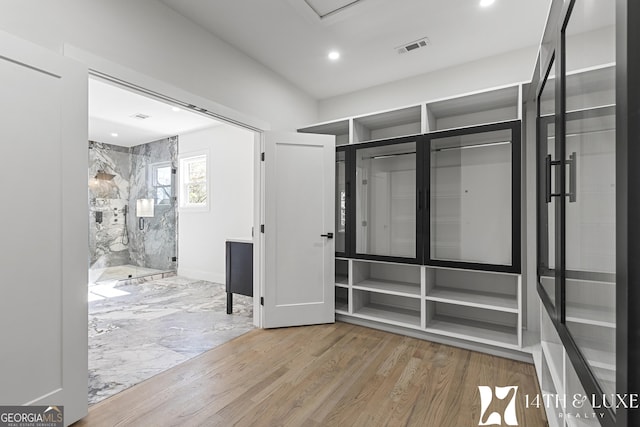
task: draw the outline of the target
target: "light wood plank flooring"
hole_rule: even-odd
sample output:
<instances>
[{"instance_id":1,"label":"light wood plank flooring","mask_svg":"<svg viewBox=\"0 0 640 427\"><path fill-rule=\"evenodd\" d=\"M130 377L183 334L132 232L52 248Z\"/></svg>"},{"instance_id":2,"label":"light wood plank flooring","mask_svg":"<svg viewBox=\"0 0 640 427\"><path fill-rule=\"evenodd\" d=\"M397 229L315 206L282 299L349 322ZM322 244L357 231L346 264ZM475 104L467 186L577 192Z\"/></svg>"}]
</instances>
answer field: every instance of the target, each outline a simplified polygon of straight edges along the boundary
<instances>
[{"instance_id":1,"label":"light wood plank flooring","mask_svg":"<svg viewBox=\"0 0 640 427\"><path fill-rule=\"evenodd\" d=\"M517 415L520 426L538 427L547 425L543 409L525 408L524 394L536 395L539 391L533 365L344 323L326 325L252 331L91 407L88 416L74 426L381 426L478 427L480 415L479 385L496 386L518 385ZM504 410L507 402L494 400L487 413Z\"/></svg>"}]
</instances>

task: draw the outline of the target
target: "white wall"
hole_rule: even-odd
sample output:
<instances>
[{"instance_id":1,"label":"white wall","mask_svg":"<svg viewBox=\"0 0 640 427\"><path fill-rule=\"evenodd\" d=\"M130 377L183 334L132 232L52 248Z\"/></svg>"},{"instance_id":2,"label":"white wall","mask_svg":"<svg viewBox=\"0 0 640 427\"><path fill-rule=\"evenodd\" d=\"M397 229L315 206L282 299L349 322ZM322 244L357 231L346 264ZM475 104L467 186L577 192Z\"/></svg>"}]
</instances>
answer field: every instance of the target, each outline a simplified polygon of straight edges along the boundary
<instances>
[{"instance_id":1,"label":"white wall","mask_svg":"<svg viewBox=\"0 0 640 427\"><path fill-rule=\"evenodd\" d=\"M179 158L186 157L191 153L207 150L209 155L208 179L210 184L210 209L205 212L192 212L180 209L178 219L178 274L185 277L221 283L225 283L225 241L229 238L251 238L253 219L254 133L228 125L222 125L216 127L179 136L178 148Z\"/></svg>"},{"instance_id":2,"label":"white wall","mask_svg":"<svg viewBox=\"0 0 640 427\"><path fill-rule=\"evenodd\" d=\"M0 29L41 45L52 50L62 53L65 42L100 57L206 98L233 109L270 123L273 130L293 130L301 124L317 121L317 101L278 75L175 12L156 0L0 0Z\"/></svg>"},{"instance_id":3,"label":"white wall","mask_svg":"<svg viewBox=\"0 0 640 427\"><path fill-rule=\"evenodd\" d=\"M415 104L430 100L447 97L509 84L530 81L536 61L537 47L532 47L428 73L319 101L319 122Z\"/></svg>"}]
</instances>

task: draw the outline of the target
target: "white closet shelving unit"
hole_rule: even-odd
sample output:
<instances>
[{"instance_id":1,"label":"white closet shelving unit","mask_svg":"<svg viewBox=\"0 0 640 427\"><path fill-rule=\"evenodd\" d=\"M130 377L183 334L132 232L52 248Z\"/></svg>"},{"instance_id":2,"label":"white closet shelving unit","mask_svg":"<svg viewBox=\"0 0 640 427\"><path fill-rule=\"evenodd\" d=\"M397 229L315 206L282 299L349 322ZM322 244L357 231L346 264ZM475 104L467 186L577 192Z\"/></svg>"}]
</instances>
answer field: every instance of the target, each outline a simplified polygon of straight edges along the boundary
<instances>
[{"instance_id":1,"label":"white closet shelving unit","mask_svg":"<svg viewBox=\"0 0 640 427\"><path fill-rule=\"evenodd\" d=\"M503 350L513 350L514 357L527 358L527 351L523 350L523 286L520 274L432 266L351 258L336 258L336 313L339 319L369 325L438 341L464 343L469 347L479 344L479 350L491 352L493 348ZM510 85L489 90L425 102L400 108L340 119L301 128L298 132L329 134L337 136L337 145L357 144L384 139L423 134L432 132L522 119L522 85Z\"/></svg>"}]
</instances>

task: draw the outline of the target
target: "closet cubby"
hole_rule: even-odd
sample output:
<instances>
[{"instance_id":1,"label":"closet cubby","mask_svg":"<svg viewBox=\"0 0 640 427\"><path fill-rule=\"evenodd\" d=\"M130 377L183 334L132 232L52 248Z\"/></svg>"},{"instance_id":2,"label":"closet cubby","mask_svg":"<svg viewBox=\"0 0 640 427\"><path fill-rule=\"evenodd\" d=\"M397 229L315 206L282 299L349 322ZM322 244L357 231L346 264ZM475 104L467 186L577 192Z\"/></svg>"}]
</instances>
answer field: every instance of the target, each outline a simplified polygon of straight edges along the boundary
<instances>
[{"instance_id":1,"label":"closet cubby","mask_svg":"<svg viewBox=\"0 0 640 427\"><path fill-rule=\"evenodd\" d=\"M353 261L353 289L363 290L386 294L419 299L421 294L421 275L419 266L365 261Z\"/></svg>"},{"instance_id":2,"label":"closet cubby","mask_svg":"<svg viewBox=\"0 0 640 427\"><path fill-rule=\"evenodd\" d=\"M519 324L518 314L476 307L468 306L461 308L459 304L427 301L426 308L427 321L426 326L427 332L468 339L473 339L475 342L514 348L520 347L518 330Z\"/></svg>"},{"instance_id":3,"label":"closet cubby","mask_svg":"<svg viewBox=\"0 0 640 427\"><path fill-rule=\"evenodd\" d=\"M426 300L462 306L480 308L498 312L519 313L519 276L515 275L486 272L480 272L426 267Z\"/></svg>"},{"instance_id":4,"label":"closet cubby","mask_svg":"<svg viewBox=\"0 0 640 427\"><path fill-rule=\"evenodd\" d=\"M350 119L343 119L341 120L322 123L299 129L298 132L332 135L336 136L336 146L350 144Z\"/></svg>"},{"instance_id":5,"label":"closet cubby","mask_svg":"<svg viewBox=\"0 0 640 427\"><path fill-rule=\"evenodd\" d=\"M348 288L349 284L349 261L345 259L336 259L335 264L335 283L336 287Z\"/></svg>"},{"instance_id":6,"label":"closet cubby","mask_svg":"<svg viewBox=\"0 0 640 427\"><path fill-rule=\"evenodd\" d=\"M335 309L337 313L348 314L349 310L349 292L348 288L340 287L336 286L335 291Z\"/></svg>"},{"instance_id":7,"label":"closet cubby","mask_svg":"<svg viewBox=\"0 0 640 427\"><path fill-rule=\"evenodd\" d=\"M521 119L520 98L520 86L511 86L504 88L472 94L460 97L445 99L426 103L427 130L430 132L506 121Z\"/></svg>"},{"instance_id":8,"label":"closet cubby","mask_svg":"<svg viewBox=\"0 0 640 427\"><path fill-rule=\"evenodd\" d=\"M423 133L422 122L422 106L419 105L410 107L367 115L360 116L353 118L353 143L370 141L393 138L412 135Z\"/></svg>"},{"instance_id":9,"label":"closet cubby","mask_svg":"<svg viewBox=\"0 0 640 427\"><path fill-rule=\"evenodd\" d=\"M598 108L606 106L615 106L615 91L611 91L612 82L615 82L615 65L608 65L600 67L573 72L567 74L565 79L566 89L566 112L573 112Z\"/></svg>"},{"instance_id":10,"label":"closet cubby","mask_svg":"<svg viewBox=\"0 0 640 427\"><path fill-rule=\"evenodd\" d=\"M421 324L420 298L416 298L359 289L354 287L353 294L353 315L362 318L403 327L416 328L420 328Z\"/></svg>"}]
</instances>

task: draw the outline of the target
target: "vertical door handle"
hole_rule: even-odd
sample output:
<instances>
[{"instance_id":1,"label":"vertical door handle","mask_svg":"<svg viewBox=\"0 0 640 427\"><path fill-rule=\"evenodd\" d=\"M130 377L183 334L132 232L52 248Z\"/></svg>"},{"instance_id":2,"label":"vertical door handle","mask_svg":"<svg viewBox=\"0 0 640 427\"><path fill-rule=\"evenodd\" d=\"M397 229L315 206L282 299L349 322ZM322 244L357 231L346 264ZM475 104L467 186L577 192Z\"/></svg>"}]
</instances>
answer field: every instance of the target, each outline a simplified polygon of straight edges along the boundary
<instances>
[{"instance_id":1,"label":"vertical door handle","mask_svg":"<svg viewBox=\"0 0 640 427\"><path fill-rule=\"evenodd\" d=\"M567 163L570 169L569 172L569 195L568 193L570 203L575 203L577 200L577 155L574 151L569 157Z\"/></svg>"},{"instance_id":2,"label":"vertical door handle","mask_svg":"<svg viewBox=\"0 0 640 427\"><path fill-rule=\"evenodd\" d=\"M422 190L418 190L417 195L417 203L418 211L420 211L423 209L423 205Z\"/></svg>"},{"instance_id":3,"label":"vertical door handle","mask_svg":"<svg viewBox=\"0 0 640 427\"><path fill-rule=\"evenodd\" d=\"M545 158L545 199L546 203L550 203L553 196L554 197L559 197L563 195L562 193L552 193L552 167L564 164L564 162L560 161L553 161L549 153Z\"/></svg>"},{"instance_id":4,"label":"vertical door handle","mask_svg":"<svg viewBox=\"0 0 640 427\"><path fill-rule=\"evenodd\" d=\"M551 202L551 176L552 172L551 161L551 155L548 154L545 158L545 201L547 204Z\"/></svg>"}]
</instances>

